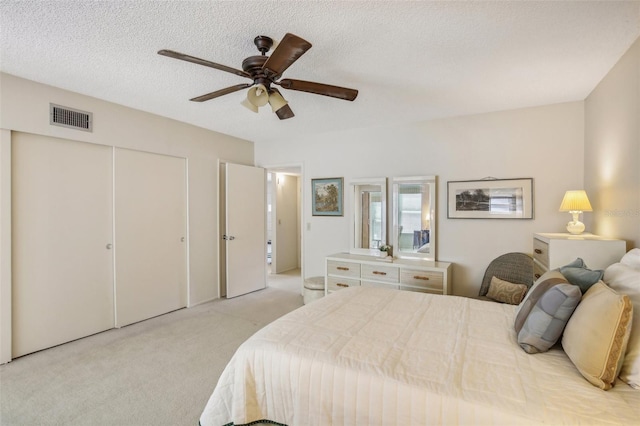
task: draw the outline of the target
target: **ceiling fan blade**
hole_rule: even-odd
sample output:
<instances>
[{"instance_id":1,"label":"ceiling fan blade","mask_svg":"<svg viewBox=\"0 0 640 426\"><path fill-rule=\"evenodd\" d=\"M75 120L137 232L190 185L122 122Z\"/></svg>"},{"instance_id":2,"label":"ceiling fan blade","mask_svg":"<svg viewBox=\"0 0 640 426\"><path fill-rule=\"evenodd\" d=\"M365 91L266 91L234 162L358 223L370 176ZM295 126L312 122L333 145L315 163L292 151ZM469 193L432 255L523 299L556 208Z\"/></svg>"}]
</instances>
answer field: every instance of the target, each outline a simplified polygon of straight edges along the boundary
<instances>
[{"instance_id":1,"label":"ceiling fan blade","mask_svg":"<svg viewBox=\"0 0 640 426\"><path fill-rule=\"evenodd\" d=\"M197 97L190 99L190 101L198 102L202 102L231 93L232 93L249 87L253 85L248 83L246 84L240 84L232 86L213 92Z\"/></svg>"},{"instance_id":2,"label":"ceiling fan blade","mask_svg":"<svg viewBox=\"0 0 640 426\"><path fill-rule=\"evenodd\" d=\"M268 75L272 77L280 76L283 72L308 50L312 47L311 43L297 36L290 33L287 33L273 52L264 64L263 68Z\"/></svg>"},{"instance_id":3,"label":"ceiling fan blade","mask_svg":"<svg viewBox=\"0 0 640 426\"><path fill-rule=\"evenodd\" d=\"M158 54L169 57L193 63L205 66L235 74L242 77L251 78L249 74L243 71L234 68L219 64L199 58L170 50L163 50L158 51Z\"/></svg>"},{"instance_id":4,"label":"ceiling fan blade","mask_svg":"<svg viewBox=\"0 0 640 426\"><path fill-rule=\"evenodd\" d=\"M352 101L358 96L358 90L307 81L290 79L284 79L276 83L286 89L306 92L316 94Z\"/></svg>"}]
</instances>

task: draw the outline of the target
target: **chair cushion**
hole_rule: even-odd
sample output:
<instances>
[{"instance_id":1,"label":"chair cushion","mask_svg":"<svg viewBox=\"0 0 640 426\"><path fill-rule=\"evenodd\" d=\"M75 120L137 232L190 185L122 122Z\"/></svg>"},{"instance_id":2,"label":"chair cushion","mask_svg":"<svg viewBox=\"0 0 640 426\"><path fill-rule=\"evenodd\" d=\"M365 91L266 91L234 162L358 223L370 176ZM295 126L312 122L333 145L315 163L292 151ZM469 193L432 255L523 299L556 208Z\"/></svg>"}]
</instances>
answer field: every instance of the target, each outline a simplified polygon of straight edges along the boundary
<instances>
[{"instance_id":1,"label":"chair cushion","mask_svg":"<svg viewBox=\"0 0 640 426\"><path fill-rule=\"evenodd\" d=\"M491 280L488 292L486 296L491 299L503 303L517 305L522 301L528 289L527 285L521 284L515 284L498 278L494 276Z\"/></svg>"}]
</instances>

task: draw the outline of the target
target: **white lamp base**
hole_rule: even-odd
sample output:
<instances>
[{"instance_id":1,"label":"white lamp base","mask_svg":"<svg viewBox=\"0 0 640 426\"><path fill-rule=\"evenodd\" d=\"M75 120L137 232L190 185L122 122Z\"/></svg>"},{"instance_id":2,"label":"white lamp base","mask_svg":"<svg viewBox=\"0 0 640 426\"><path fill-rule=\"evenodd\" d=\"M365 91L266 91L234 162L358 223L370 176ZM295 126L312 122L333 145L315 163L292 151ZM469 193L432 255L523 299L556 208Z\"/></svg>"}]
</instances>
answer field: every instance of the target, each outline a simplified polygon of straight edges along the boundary
<instances>
[{"instance_id":1,"label":"white lamp base","mask_svg":"<svg viewBox=\"0 0 640 426\"><path fill-rule=\"evenodd\" d=\"M578 221L569 221L566 228L569 233L576 235L580 234L585 231L585 226L582 222Z\"/></svg>"}]
</instances>

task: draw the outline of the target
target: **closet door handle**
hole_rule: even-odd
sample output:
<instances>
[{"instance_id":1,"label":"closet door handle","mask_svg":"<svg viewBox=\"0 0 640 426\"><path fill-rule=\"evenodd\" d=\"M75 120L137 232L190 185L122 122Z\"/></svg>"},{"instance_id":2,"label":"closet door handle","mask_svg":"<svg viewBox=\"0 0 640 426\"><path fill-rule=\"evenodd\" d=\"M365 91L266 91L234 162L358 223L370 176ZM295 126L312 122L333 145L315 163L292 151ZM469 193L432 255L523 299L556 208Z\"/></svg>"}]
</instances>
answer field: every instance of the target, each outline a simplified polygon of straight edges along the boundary
<instances>
[{"instance_id":1,"label":"closet door handle","mask_svg":"<svg viewBox=\"0 0 640 426\"><path fill-rule=\"evenodd\" d=\"M112 247L112 244L108 243L106 246L107 251L108 250L112 249L113 245Z\"/></svg>"}]
</instances>

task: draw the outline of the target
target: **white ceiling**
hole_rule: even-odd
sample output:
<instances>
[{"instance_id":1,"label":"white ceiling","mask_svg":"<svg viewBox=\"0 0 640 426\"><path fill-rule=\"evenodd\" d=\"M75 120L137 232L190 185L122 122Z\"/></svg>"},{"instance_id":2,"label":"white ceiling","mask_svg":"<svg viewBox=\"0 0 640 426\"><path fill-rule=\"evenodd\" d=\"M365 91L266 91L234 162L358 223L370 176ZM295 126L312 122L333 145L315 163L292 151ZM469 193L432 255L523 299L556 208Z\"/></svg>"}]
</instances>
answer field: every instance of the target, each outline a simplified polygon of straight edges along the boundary
<instances>
[{"instance_id":1,"label":"white ceiling","mask_svg":"<svg viewBox=\"0 0 640 426\"><path fill-rule=\"evenodd\" d=\"M0 71L121 104L249 140L259 142L323 132L421 121L431 119L571 101L583 100L640 35L640 1L540 1L176 1L0 1ZM281 122L266 106L256 115L240 105L246 91L237 92L199 104L187 99L250 80L221 71L157 55L159 49L170 49L240 69L243 58L259 54L252 41L256 35L268 35L277 41L289 31L311 42L314 46L285 72L283 76L359 89L359 97L353 102L282 89L297 117Z\"/></svg>"}]
</instances>

